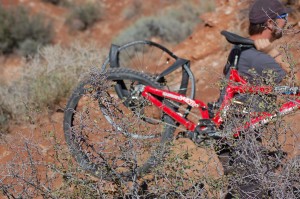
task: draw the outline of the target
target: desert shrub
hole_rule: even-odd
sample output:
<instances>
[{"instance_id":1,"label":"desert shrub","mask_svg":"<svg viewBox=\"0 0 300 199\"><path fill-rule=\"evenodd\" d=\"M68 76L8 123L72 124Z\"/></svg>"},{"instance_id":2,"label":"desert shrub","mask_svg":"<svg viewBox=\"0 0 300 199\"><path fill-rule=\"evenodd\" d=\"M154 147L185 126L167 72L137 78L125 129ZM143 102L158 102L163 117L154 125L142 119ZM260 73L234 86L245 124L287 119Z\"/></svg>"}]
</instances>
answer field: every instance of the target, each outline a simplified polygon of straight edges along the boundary
<instances>
[{"instance_id":1,"label":"desert shrub","mask_svg":"<svg viewBox=\"0 0 300 199\"><path fill-rule=\"evenodd\" d=\"M41 15L30 16L28 11L24 7L20 6L15 8L11 8L7 10L0 6L0 53L11 53L16 51L23 55L31 55L37 52L38 48L47 44L51 42L53 37L53 32L52 23L46 22L45 18Z\"/></svg>"},{"instance_id":2,"label":"desert shrub","mask_svg":"<svg viewBox=\"0 0 300 199\"><path fill-rule=\"evenodd\" d=\"M56 137L57 132L47 132L41 131L42 136L38 141L30 139L27 137L20 136L21 144L18 146L10 144L5 145L16 152L11 160L5 163L0 165L1 176L0 183L0 197L3 198L105 198L106 194L102 190L103 186L105 186L105 182L97 179L81 170L74 162L68 151L61 142L64 142ZM39 146L41 142L49 144L49 150L51 152L46 159L43 153L43 149Z\"/></svg>"},{"instance_id":3,"label":"desert shrub","mask_svg":"<svg viewBox=\"0 0 300 199\"><path fill-rule=\"evenodd\" d=\"M137 0L136 0L134 1L133 2L133 3L129 5L126 9L122 11L122 16L127 20L131 19L135 16L139 15L142 10L141 11L143 3L141 1Z\"/></svg>"},{"instance_id":4,"label":"desert shrub","mask_svg":"<svg viewBox=\"0 0 300 199\"><path fill-rule=\"evenodd\" d=\"M17 198L21 196L28 198L42 197L49 198L196 198L224 198L229 190L238 198L243 198L240 194L251 196L251 198L264 198L254 194L260 191L264 193L265 198L289 198L294 199L299 198L299 181L300 161L299 157L287 157L281 149L287 144L286 134L290 133L290 125L280 119L265 128L256 129L256 133L262 133L262 142L258 142L256 137L251 130L242 132L246 135L239 139L231 139L229 130L226 144L234 143L234 158L230 165L233 172L228 176L223 175L224 171L217 157L214 149L223 143L214 141L208 142L199 146L194 145L191 140L179 138L168 144L169 152L165 154L163 164L156 165L150 174L138 178L137 170L132 169L132 180L116 180L108 181L101 178L96 178L79 168L60 138L60 132L52 131L37 132L45 136L37 140L20 136L22 144L11 143L11 147L15 153L12 160L0 166L0 189L3 195L9 198ZM136 153L140 151L129 143L138 142L135 138L127 136L118 143L119 148L129 149L122 157L134 165L138 159L134 156L128 157L128 153ZM256 183L257 188L247 193L240 193L240 186ZM101 153L109 149L104 147L97 152L100 156L93 156L95 162L103 163L105 160ZM106 88L105 81L98 81L101 76L97 76L97 85ZM87 128L93 131L89 123L82 122L82 128ZM75 133L74 137L79 136L80 142L85 143L86 139ZM296 142L292 149L291 154L298 151ZM120 121L127 125L126 114ZM91 113L90 117L83 117L82 120L94 119ZM101 133L101 128L97 129L97 136ZM52 147L45 147L45 142L51 142L47 143ZM94 143L88 147L92 147L100 143ZM111 102L110 97L104 100ZM116 129L116 135L121 133ZM85 110L86 115L91 112ZM108 133L114 134L114 130ZM43 152L47 148L47 153ZM109 170L114 172L114 168Z\"/></svg>"},{"instance_id":5,"label":"desert shrub","mask_svg":"<svg viewBox=\"0 0 300 199\"><path fill-rule=\"evenodd\" d=\"M162 39L167 42L174 43L181 41L188 35L191 34L191 31L183 26L180 22L171 18L148 17L138 20L135 24L135 25L127 29L116 38L114 42L118 44L123 43L125 42L123 41L136 40L140 40L149 39L153 37L158 37ZM174 30L178 30L179 31L174 31Z\"/></svg>"},{"instance_id":6,"label":"desert shrub","mask_svg":"<svg viewBox=\"0 0 300 199\"><path fill-rule=\"evenodd\" d=\"M84 3L86 4L78 5L73 7L71 13L68 17L66 21L66 22L72 29L81 30L85 30L90 27L97 21L101 18L102 12L100 5L95 3Z\"/></svg>"},{"instance_id":7,"label":"desert shrub","mask_svg":"<svg viewBox=\"0 0 300 199\"><path fill-rule=\"evenodd\" d=\"M110 172L101 172L99 179L80 169L60 139L61 132L41 128L44 137L38 140L31 137L24 139L24 144L12 144L11 148L17 153L11 161L0 166L0 189L6 197L16 198L22 195L28 198L42 197L51 198L224 198L229 191L238 198L243 198L247 195L252 198L299 198L299 185L300 158L295 155L300 152L298 148L299 133L293 127L293 122L287 122L280 117L267 126L261 128L241 130L242 135L237 139L233 137L234 129L244 123L250 122L250 114L240 115L237 110L240 105L228 110L225 123L220 131L228 139L216 140L207 140L203 143L196 145L189 139L178 137L165 145L168 151L158 150L152 155L163 158L162 164L155 165L151 173L140 176L136 167L139 159L136 154L145 153L140 147L139 142L149 143L149 139L137 139L131 136L118 137L123 129L133 124L127 121L131 115L117 109L115 110L124 117L114 117L114 123L119 127L113 128L105 125L105 121L98 120L99 115L94 115L100 111L93 112L91 108L95 108L93 101L99 106L99 101L95 101L95 96L109 103L110 110L114 110L116 106L113 95L106 95L107 90L115 84L109 85L105 80L105 75L96 69L91 71L91 76L86 76L92 81L91 88L86 88L91 91L96 91L96 94L88 93L84 98L90 95L92 101L87 100L76 110L79 128L73 127L72 131L75 141L81 143L81 150L85 150L93 162L97 162ZM224 145L230 149L230 158L227 165L220 163L220 159L217 155ZM113 173L122 169L130 167L130 179L123 179ZM108 161L107 156L114 158L112 162L124 161L120 168L118 164L112 164ZM246 185L255 185L255 189L250 190L240 189ZM115 143L122 153L112 153ZM53 56L45 58L50 64L52 59L57 60L59 56ZM45 139L51 142L52 149L45 147ZM57 68L48 63L48 73ZM104 180L106 175L116 176L110 181ZM142 125L143 120L135 119L134 124ZM100 142L94 141L95 135L102 138ZM198 120L197 115L190 115ZM62 52L55 49L58 54ZM111 138L116 135L116 139Z\"/></svg>"},{"instance_id":8,"label":"desert shrub","mask_svg":"<svg viewBox=\"0 0 300 199\"><path fill-rule=\"evenodd\" d=\"M153 37L157 37L168 43L177 43L183 40L189 36L192 32L196 25L201 22L199 15L207 10L200 6L196 6L192 3L182 3L179 8L173 8L166 11L155 16L143 17L138 20L131 26L121 32L114 40L115 43L120 44L130 41L135 40L139 40L150 39Z\"/></svg>"},{"instance_id":9,"label":"desert shrub","mask_svg":"<svg viewBox=\"0 0 300 199\"><path fill-rule=\"evenodd\" d=\"M245 136L241 139L234 142L235 146L233 151L231 151L232 157L230 165L226 170L229 172L227 185L229 189L227 191L237 198L242 198L246 196L253 198L299 198L300 194L299 182L299 177L300 161L299 157L287 158L287 151L283 150L288 144L286 140L294 131L290 129L290 125L280 120L268 127L255 132L261 134L262 143L258 141L254 132L248 131L244 132ZM298 137L295 133L293 137ZM293 150L298 151L294 147Z\"/></svg>"},{"instance_id":10,"label":"desert shrub","mask_svg":"<svg viewBox=\"0 0 300 199\"><path fill-rule=\"evenodd\" d=\"M76 84L81 76L93 66L100 66L103 60L102 57L102 51L92 45L85 45L74 44L70 48L66 49L58 45L46 47L42 48L36 56L24 66L24 70L21 75L21 78L8 85L1 84L0 89L0 111L3 115L1 120L6 121L5 118L16 119L28 119L31 117L28 111L36 110L37 111L44 110L52 107L66 97L67 97L70 91Z\"/></svg>"},{"instance_id":11,"label":"desert shrub","mask_svg":"<svg viewBox=\"0 0 300 199\"><path fill-rule=\"evenodd\" d=\"M56 6L59 6L69 8L75 3L74 0L40 0L46 3L52 4Z\"/></svg>"},{"instance_id":12,"label":"desert shrub","mask_svg":"<svg viewBox=\"0 0 300 199\"><path fill-rule=\"evenodd\" d=\"M1 103L0 106L1 107L0 110L0 136L6 132L7 132L8 128L8 122L10 119L10 111L5 109L5 108ZM2 102L5 100L1 99L4 96L1 96L0 101Z\"/></svg>"},{"instance_id":13,"label":"desert shrub","mask_svg":"<svg viewBox=\"0 0 300 199\"><path fill-rule=\"evenodd\" d=\"M216 8L216 4L215 0L211 1L207 0L203 1L204 0L198 0L198 4L199 8L198 8L200 13L209 12L215 11L213 10Z\"/></svg>"},{"instance_id":14,"label":"desert shrub","mask_svg":"<svg viewBox=\"0 0 300 199\"><path fill-rule=\"evenodd\" d=\"M44 2L51 3L56 5L60 3L62 1L60 0L41 0Z\"/></svg>"}]
</instances>

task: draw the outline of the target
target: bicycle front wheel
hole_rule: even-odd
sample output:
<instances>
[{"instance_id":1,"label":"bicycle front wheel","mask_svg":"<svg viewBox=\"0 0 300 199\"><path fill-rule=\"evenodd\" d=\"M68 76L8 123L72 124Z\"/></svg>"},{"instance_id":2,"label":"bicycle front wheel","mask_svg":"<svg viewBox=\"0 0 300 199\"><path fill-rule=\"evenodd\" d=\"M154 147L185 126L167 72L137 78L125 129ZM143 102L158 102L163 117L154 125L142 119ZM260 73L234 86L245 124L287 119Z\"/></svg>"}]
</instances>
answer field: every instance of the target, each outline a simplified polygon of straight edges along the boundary
<instances>
[{"instance_id":1,"label":"bicycle front wheel","mask_svg":"<svg viewBox=\"0 0 300 199\"><path fill-rule=\"evenodd\" d=\"M90 172L97 177L109 180L117 179L130 180L148 171L152 167L160 163L168 149L166 143L172 139L175 128L174 121L169 116L165 115L142 96L136 95L137 87L141 85L149 85L160 89L160 85L149 76L126 68L117 68L108 70L104 77L96 77L83 82L76 88L67 104L64 117L64 130L66 141L74 157L81 167ZM121 80L126 86L121 99L116 91L115 86Z\"/></svg>"}]
</instances>

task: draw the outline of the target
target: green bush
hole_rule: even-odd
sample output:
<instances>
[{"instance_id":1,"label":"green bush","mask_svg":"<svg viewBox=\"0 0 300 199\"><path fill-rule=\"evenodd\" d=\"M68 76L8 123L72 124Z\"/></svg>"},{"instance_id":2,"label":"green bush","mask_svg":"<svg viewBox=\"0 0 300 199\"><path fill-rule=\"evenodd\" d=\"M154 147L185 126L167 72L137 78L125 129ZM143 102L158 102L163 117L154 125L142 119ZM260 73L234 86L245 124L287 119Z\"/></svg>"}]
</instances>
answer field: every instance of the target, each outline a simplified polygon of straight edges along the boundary
<instances>
[{"instance_id":1,"label":"green bush","mask_svg":"<svg viewBox=\"0 0 300 199\"><path fill-rule=\"evenodd\" d=\"M53 32L52 23L46 22L43 16L41 15L30 16L28 12L24 7L20 6L15 8L5 9L0 6L0 53L4 53L2 54L17 52L23 55L31 55L35 53L39 47L47 44L51 42L53 37Z\"/></svg>"},{"instance_id":2,"label":"green bush","mask_svg":"<svg viewBox=\"0 0 300 199\"><path fill-rule=\"evenodd\" d=\"M205 6L206 10L203 6L199 6L192 3L185 3L180 4L179 8L173 8L168 10L163 14L159 14L158 16L154 16L144 17L138 20L131 26L126 29L119 34L114 40L115 43L120 44L125 43L129 41L136 40L141 40L150 39L153 37L158 37L166 42L175 44L183 40L189 36L192 32L196 25L201 22L199 15L204 12L212 9L211 6Z\"/></svg>"},{"instance_id":3,"label":"green bush","mask_svg":"<svg viewBox=\"0 0 300 199\"><path fill-rule=\"evenodd\" d=\"M90 27L97 21L100 19L101 15L101 8L99 4L91 3L86 3L82 5L77 5L72 9L71 13L68 17L66 21L66 24L70 26L72 29L79 30L85 30Z\"/></svg>"}]
</instances>

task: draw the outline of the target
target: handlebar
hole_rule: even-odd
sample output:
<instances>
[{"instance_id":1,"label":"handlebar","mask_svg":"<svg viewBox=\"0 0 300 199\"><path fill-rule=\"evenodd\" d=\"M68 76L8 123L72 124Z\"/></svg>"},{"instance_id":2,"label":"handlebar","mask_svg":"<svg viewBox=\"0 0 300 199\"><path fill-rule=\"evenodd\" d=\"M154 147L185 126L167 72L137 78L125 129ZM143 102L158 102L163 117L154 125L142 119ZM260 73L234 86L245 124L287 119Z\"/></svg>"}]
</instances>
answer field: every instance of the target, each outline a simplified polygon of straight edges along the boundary
<instances>
[{"instance_id":1,"label":"handlebar","mask_svg":"<svg viewBox=\"0 0 300 199\"><path fill-rule=\"evenodd\" d=\"M274 88L274 92L276 93L288 95L295 95L299 93L299 87L295 87L283 86L278 86Z\"/></svg>"}]
</instances>

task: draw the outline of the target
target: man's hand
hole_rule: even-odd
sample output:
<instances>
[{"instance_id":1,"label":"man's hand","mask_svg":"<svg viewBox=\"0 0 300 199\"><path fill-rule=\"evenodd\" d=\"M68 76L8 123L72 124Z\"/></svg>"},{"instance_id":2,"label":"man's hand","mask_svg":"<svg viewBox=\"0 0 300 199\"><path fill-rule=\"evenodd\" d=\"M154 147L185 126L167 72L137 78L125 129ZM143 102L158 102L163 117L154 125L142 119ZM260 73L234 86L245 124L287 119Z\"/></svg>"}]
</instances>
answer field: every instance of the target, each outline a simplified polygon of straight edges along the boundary
<instances>
[{"instance_id":1,"label":"man's hand","mask_svg":"<svg viewBox=\"0 0 300 199\"><path fill-rule=\"evenodd\" d=\"M254 42L256 49L270 55L270 56L275 57L281 53L276 49L273 46L271 42L267 39L258 39L254 41Z\"/></svg>"},{"instance_id":2,"label":"man's hand","mask_svg":"<svg viewBox=\"0 0 300 199\"><path fill-rule=\"evenodd\" d=\"M257 50L267 53L273 49L273 47L271 43L268 39L258 39L254 41L255 46Z\"/></svg>"}]
</instances>

